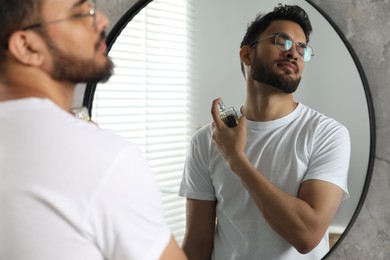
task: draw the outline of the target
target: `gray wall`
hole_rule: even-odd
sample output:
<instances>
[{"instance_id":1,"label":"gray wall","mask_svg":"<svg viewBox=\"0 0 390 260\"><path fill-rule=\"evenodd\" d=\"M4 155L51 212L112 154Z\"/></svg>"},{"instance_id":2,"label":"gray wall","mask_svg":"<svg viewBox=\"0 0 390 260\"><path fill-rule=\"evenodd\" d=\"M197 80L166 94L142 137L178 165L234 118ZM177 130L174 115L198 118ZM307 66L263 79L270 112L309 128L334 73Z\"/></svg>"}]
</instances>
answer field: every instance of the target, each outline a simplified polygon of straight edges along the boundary
<instances>
[{"instance_id":1,"label":"gray wall","mask_svg":"<svg viewBox=\"0 0 390 260\"><path fill-rule=\"evenodd\" d=\"M370 87L374 103L377 128L376 130L377 138L375 164L371 183L367 197L360 214L348 235L329 259L388 259L390 255L390 198L389 194L390 186L390 107L389 103L390 97L390 87L388 83L390 76L390 16L390 0L312 0L319 6L332 18L344 33L354 49L365 71ZM110 26L114 25L123 13L134 4L137 0L98 0L98 8L109 15L111 22Z\"/></svg>"},{"instance_id":2,"label":"gray wall","mask_svg":"<svg viewBox=\"0 0 390 260\"><path fill-rule=\"evenodd\" d=\"M348 235L342 242L331 259L389 259L390 255L390 192L390 175L390 108L389 104L390 94L389 82L390 74L390 16L390 2L386 0L314 0L336 23L346 36L357 54L367 76L374 103L377 129L376 157L372 179L368 194L360 214Z\"/></svg>"}]
</instances>

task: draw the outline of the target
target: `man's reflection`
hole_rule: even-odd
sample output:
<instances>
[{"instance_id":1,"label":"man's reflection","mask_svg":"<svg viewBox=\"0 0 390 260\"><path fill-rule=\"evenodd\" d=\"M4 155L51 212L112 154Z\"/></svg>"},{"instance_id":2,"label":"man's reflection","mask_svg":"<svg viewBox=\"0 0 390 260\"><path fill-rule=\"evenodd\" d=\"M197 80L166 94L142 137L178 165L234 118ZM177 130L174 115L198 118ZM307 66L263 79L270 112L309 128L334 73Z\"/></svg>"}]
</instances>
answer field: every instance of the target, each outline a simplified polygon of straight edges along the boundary
<instances>
[{"instance_id":1,"label":"man's reflection","mask_svg":"<svg viewBox=\"0 0 390 260\"><path fill-rule=\"evenodd\" d=\"M308 43L312 27L306 12L298 6L280 5L270 13L258 16L248 28L241 44L240 54L242 70L246 80L247 95L245 104L240 109L242 115L236 127L228 128L219 117L218 105L220 98L213 101L212 112L214 122L198 131L193 137L188 154L179 195L187 198L187 224L183 247L190 259L320 259L329 251L329 242L327 230L342 200L348 197L347 178L350 153L350 140L348 130L336 121L294 100L293 94L299 84L305 65L315 55Z\"/></svg>"}]
</instances>

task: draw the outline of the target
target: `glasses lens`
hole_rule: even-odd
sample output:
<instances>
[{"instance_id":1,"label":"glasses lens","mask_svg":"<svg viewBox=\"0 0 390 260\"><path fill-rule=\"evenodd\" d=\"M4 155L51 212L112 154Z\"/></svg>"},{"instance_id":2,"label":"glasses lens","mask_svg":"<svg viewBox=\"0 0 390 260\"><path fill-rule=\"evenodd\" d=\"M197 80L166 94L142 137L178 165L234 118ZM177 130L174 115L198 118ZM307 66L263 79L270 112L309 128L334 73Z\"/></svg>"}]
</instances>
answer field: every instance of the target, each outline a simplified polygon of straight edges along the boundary
<instances>
[{"instance_id":1,"label":"glasses lens","mask_svg":"<svg viewBox=\"0 0 390 260\"><path fill-rule=\"evenodd\" d=\"M275 43L278 48L282 51L287 51L291 49L293 44L293 42L289 36L284 34L278 34L275 39Z\"/></svg>"},{"instance_id":2,"label":"glasses lens","mask_svg":"<svg viewBox=\"0 0 390 260\"><path fill-rule=\"evenodd\" d=\"M291 38L287 35L283 33L281 33L277 35L275 39L275 43L279 50L284 51L288 51L293 47L294 43ZM313 51L311 47L303 43L298 43L296 48L301 60L305 62L306 62L310 61L313 55Z\"/></svg>"},{"instance_id":3,"label":"glasses lens","mask_svg":"<svg viewBox=\"0 0 390 260\"><path fill-rule=\"evenodd\" d=\"M307 62L311 60L313 55L313 51L311 47L306 45L304 46L306 47L302 48L303 52L303 55L301 55L304 62Z\"/></svg>"}]
</instances>

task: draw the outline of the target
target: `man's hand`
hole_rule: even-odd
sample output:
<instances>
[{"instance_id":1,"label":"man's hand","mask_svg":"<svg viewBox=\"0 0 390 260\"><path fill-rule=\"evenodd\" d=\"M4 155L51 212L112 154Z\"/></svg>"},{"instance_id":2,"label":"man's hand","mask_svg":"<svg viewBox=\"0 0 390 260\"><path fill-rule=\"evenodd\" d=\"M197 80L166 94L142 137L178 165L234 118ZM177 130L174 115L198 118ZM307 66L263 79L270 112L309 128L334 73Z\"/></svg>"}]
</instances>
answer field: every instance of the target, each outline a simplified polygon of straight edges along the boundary
<instances>
[{"instance_id":1,"label":"man's hand","mask_svg":"<svg viewBox=\"0 0 390 260\"><path fill-rule=\"evenodd\" d=\"M244 116L241 116L238 121L238 125L233 128L228 128L223 121L220 116L219 109L220 97L212 101L211 113L213 118L212 129L212 135L213 141L224 158L231 166L234 160L240 156L244 155L244 150L246 142L246 121Z\"/></svg>"}]
</instances>

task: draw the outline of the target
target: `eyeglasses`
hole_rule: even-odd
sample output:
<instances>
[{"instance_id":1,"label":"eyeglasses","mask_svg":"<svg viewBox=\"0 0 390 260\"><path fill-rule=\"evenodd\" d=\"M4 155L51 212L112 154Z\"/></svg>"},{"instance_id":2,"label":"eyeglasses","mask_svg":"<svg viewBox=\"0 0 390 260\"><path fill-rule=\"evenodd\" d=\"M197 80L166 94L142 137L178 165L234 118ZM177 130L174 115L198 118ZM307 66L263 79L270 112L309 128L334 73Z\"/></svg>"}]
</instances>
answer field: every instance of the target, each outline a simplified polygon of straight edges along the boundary
<instances>
[{"instance_id":1,"label":"eyeglasses","mask_svg":"<svg viewBox=\"0 0 390 260\"><path fill-rule=\"evenodd\" d=\"M93 19L93 26L95 26L96 18L96 8L95 10L96 4L96 0L87 0L89 1L80 2L80 4L86 2L89 4L90 8L87 13L82 13L74 15L70 17L64 18L46 22L37 23L21 28L21 30L28 30L42 27L47 25L61 22L76 19L82 19L88 17L92 17Z\"/></svg>"},{"instance_id":2,"label":"eyeglasses","mask_svg":"<svg viewBox=\"0 0 390 260\"><path fill-rule=\"evenodd\" d=\"M274 43L279 50L282 51L290 51L294 44L297 46L297 52L300 59L304 62L309 62L312 58L314 55L313 49L308 45L304 43L298 42L299 43L294 42L290 36L285 33L281 32L280 33L276 33L261 39L255 41L248 46L251 48L259 42L272 37L275 37Z\"/></svg>"}]
</instances>

